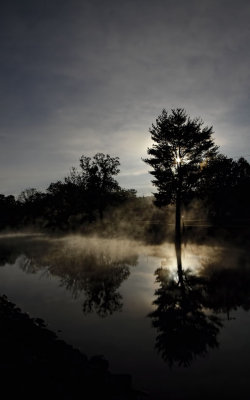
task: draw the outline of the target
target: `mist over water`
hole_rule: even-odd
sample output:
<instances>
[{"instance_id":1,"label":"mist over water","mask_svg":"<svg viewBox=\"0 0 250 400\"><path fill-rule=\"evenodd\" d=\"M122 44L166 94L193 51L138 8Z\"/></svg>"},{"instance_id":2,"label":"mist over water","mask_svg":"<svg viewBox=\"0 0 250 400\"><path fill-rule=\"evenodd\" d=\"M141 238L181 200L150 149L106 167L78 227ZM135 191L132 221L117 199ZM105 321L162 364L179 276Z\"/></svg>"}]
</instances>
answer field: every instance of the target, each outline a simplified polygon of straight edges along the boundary
<instances>
[{"instance_id":1,"label":"mist over water","mask_svg":"<svg viewBox=\"0 0 250 400\"><path fill-rule=\"evenodd\" d=\"M236 395L238 382L242 383L244 391L248 391L248 382L245 378L249 362L243 347L250 350L250 340L244 334L250 325L248 311L250 307L250 265L247 249L222 243L210 245L190 243L182 246L182 261L185 289L184 297L179 284L174 243L165 243L158 245L146 245L141 242L127 239L107 239L96 236L69 235L60 237L31 234L1 235L0 240L1 255L0 264L0 290L31 315L43 318L51 329L58 332L59 336L88 355L102 354L109 360L111 370L131 374L135 387L145 390L150 398L181 398L185 399L198 398L197 385L201 390L210 385L203 398L211 398L215 390L232 398ZM234 378L225 388L224 379L232 374ZM197 327L193 341L193 326ZM236 367L227 361L234 359ZM244 346L239 347L239 341L243 341ZM237 361L239 356L242 361L242 366Z\"/></svg>"}]
</instances>

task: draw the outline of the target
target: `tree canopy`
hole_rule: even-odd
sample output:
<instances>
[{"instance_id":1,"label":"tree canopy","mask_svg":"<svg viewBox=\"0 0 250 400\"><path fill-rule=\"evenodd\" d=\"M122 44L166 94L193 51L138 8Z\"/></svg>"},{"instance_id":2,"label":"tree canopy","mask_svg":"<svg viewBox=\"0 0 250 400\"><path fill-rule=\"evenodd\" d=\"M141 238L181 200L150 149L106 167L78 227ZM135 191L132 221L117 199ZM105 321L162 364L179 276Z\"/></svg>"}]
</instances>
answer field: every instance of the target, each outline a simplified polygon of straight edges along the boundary
<instances>
[{"instance_id":1,"label":"tree canopy","mask_svg":"<svg viewBox=\"0 0 250 400\"><path fill-rule=\"evenodd\" d=\"M212 138L212 127L206 127L202 128L204 122L199 118L191 119L183 108L172 109L170 114L164 109L150 129L151 137L154 143L151 148L148 148L147 152L150 157L143 160L154 169L150 172L154 177L152 183L157 187L158 192L154 194L155 198L155 203L160 206L172 203L176 203L178 197L183 199L187 198L190 193L196 189L200 174L202 163L216 155L217 149Z\"/></svg>"},{"instance_id":2,"label":"tree canopy","mask_svg":"<svg viewBox=\"0 0 250 400\"><path fill-rule=\"evenodd\" d=\"M249 207L250 185L250 164L242 157L237 160L234 160L219 153L216 157L208 161L203 169L199 184L198 194L209 213L210 217L213 217L217 220L223 220L227 217L238 218L249 218L250 214Z\"/></svg>"},{"instance_id":3,"label":"tree canopy","mask_svg":"<svg viewBox=\"0 0 250 400\"><path fill-rule=\"evenodd\" d=\"M85 193L85 201L88 209L93 209L93 204L97 210L98 209L100 218L102 219L104 210L110 201L110 196L121 189L118 183L114 177L120 172L119 168L120 162L118 157L111 157L109 154L97 153L93 158L82 155L80 159L80 166L81 170L79 172L75 169L71 170L70 176L65 179L66 183L72 183L81 187Z\"/></svg>"}]
</instances>

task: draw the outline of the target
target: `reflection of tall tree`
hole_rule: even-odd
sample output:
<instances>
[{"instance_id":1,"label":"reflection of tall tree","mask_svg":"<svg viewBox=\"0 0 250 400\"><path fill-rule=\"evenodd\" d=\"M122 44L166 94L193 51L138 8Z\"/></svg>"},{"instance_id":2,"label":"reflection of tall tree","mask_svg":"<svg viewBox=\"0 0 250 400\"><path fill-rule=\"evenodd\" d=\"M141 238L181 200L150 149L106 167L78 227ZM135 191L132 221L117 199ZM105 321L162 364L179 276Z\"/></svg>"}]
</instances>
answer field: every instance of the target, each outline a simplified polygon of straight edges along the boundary
<instances>
[{"instance_id":1,"label":"reflection of tall tree","mask_svg":"<svg viewBox=\"0 0 250 400\"><path fill-rule=\"evenodd\" d=\"M158 334L156 338L156 349L160 352L163 359L171 366L175 364L187 366L193 361L196 356L206 354L209 348L214 348L218 346L217 336L219 331L220 321L216 316L206 314L202 307L204 293L203 280L190 274L182 272L182 277L178 276L177 280L170 276L167 270L159 269L156 272L157 281L161 284L155 294L157 297L154 303L157 307L150 315L153 325L157 330Z\"/></svg>"},{"instance_id":2,"label":"reflection of tall tree","mask_svg":"<svg viewBox=\"0 0 250 400\"><path fill-rule=\"evenodd\" d=\"M159 289L155 291L156 298L154 302L156 309L150 314L153 326L157 329L156 348L161 354L164 360L171 365L176 364L188 366L196 356L206 354L209 349L218 346L217 336L222 325L218 314L226 313L229 320L230 313L240 307L246 310L250 310L250 267L248 257L244 257L242 250L229 255L228 251L221 252L213 261L208 261L199 270L196 275L188 271L183 271L181 263L181 256L176 245L177 263L177 279L169 273L167 269L157 269L156 274L156 279L159 284ZM224 266L227 261L228 265Z\"/></svg>"}]
</instances>

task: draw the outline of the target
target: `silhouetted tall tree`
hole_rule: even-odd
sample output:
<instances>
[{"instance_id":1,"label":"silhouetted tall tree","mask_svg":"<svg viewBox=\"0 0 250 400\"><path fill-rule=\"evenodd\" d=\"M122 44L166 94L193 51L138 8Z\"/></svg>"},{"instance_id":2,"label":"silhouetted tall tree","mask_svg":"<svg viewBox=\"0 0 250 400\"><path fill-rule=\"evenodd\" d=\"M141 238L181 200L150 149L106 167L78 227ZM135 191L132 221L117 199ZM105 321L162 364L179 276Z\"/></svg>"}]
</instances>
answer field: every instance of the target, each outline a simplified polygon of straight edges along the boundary
<instances>
[{"instance_id":1,"label":"silhouetted tall tree","mask_svg":"<svg viewBox=\"0 0 250 400\"><path fill-rule=\"evenodd\" d=\"M151 148L148 148L147 152L150 157L143 160L154 169L150 172L154 177L153 184L157 187L158 192L154 194L155 198L155 204L159 206L167 205L171 203L176 205L176 242L177 250L180 251L181 237L181 226L180 222L181 216L181 202L186 199L196 190L200 175L202 162L216 155L217 151L217 146L215 146L212 137L212 127L206 127L202 129L203 122L200 118L191 119L186 113L184 109L176 108L169 113L164 109L150 129L151 137L154 143Z\"/></svg>"}]
</instances>

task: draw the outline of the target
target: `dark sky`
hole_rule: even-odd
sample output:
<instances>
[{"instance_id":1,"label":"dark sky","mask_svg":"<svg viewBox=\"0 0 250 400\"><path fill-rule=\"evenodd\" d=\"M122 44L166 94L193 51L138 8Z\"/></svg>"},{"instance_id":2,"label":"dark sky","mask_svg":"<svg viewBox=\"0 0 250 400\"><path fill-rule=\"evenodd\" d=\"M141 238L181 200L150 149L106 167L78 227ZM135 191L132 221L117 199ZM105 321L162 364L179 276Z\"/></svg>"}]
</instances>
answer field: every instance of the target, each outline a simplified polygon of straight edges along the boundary
<instances>
[{"instance_id":1,"label":"dark sky","mask_svg":"<svg viewBox=\"0 0 250 400\"><path fill-rule=\"evenodd\" d=\"M120 182L122 186L136 188L140 194L151 194L149 167L141 161L150 143L149 128L164 108L184 107L191 117L201 116L207 126L213 125L216 141L224 154L236 158L243 155L250 161L250 78L250 2L246 0L231 1L227 0L101 0L38 0L7 0L0 5L0 42L1 46L0 79L0 193L15 194L28 187L44 189L53 181L60 179L67 174L71 166L77 166L81 155L93 155L98 151L121 157Z\"/></svg>"}]
</instances>

